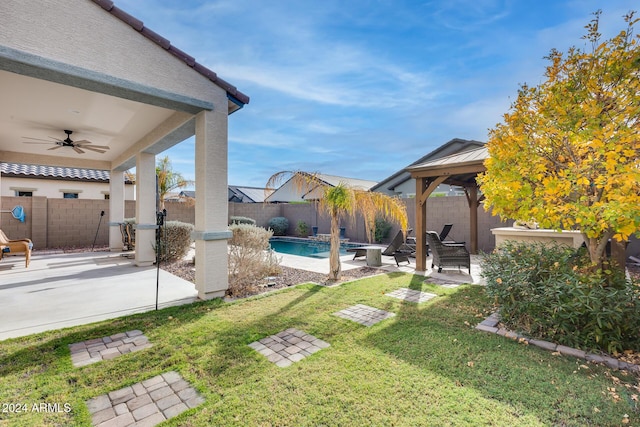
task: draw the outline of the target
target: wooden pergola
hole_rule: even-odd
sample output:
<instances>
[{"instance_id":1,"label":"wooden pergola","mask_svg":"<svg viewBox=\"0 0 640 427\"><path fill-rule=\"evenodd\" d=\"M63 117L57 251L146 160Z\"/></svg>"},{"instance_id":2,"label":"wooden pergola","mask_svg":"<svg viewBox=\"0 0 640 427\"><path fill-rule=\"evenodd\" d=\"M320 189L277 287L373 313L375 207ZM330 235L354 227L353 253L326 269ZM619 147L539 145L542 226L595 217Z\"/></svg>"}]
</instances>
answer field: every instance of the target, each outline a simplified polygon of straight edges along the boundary
<instances>
[{"instance_id":1,"label":"wooden pergola","mask_svg":"<svg viewBox=\"0 0 640 427\"><path fill-rule=\"evenodd\" d=\"M484 161L489 155L485 146L477 149L471 150L412 166L406 169L411 173L412 178L416 180L416 213L415 217L416 251L416 271L426 271L426 239L427 199L441 183L464 188L470 211L470 253L477 253L478 247L478 218L477 209L484 196L479 194L479 187L476 181L477 175L485 171Z\"/></svg>"}]
</instances>

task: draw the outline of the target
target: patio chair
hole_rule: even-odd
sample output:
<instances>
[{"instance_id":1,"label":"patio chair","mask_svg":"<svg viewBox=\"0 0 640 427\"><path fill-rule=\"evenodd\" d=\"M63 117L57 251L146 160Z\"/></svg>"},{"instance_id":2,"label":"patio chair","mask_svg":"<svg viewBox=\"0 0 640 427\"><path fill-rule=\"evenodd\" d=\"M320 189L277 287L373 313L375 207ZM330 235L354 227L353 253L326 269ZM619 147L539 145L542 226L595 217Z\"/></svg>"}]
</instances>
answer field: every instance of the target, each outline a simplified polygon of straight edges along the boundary
<instances>
[{"instance_id":1,"label":"patio chair","mask_svg":"<svg viewBox=\"0 0 640 427\"><path fill-rule=\"evenodd\" d=\"M123 243L123 250L130 251L135 249L135 232L133 226L133 224L129 222L120 223L120 229L122 237Z\"/></svg>"},{"instance_id":2,"label":"patio chair","mask_svg":"<svg viewBox=\"0 0 640 427\"><path fill-rule=\"evenodd\" d=\"M464 246L466 242L444 241L449 234L454 224L449 223L444 225L439 235L440 241L446 244L454 245L459 246ZM411 250L412 254L415 254L416 248L416 237L407 237L405 244L401 250ZM430 244L426 243L426 255L429 256L429 245ZM408 235L413 229L409 229L407 233Z\"/></svg>"},{"instance_id":3,"label":"patio chair","mask_svg":"<svg viewBox=\"0 0 640 427\"><path fill-rule=\"evenodd\" d=\"M2 253L4 254L25 253L25 268L28 268L30 260L31 252L33 245L32 241L29 239L9 239L4 232L0 229L0 246L2 246Z\"/></svg>"},{"instance_id":4,"label":"patio chair","mask_svg":"<svg viewBox=\"0 0 640 427\"><path fill-rule=\"evenodd\" d=\"M431 248L433 256L432 264L434 269L438 265L438 273L442 272L443 267L466 267L469 271L470 275L470 255L465 246L460 242L454 245L444 244L440 239L439 235L434 231L428 231L426 234L427 242Z\"/></svg>"}]
</instances>

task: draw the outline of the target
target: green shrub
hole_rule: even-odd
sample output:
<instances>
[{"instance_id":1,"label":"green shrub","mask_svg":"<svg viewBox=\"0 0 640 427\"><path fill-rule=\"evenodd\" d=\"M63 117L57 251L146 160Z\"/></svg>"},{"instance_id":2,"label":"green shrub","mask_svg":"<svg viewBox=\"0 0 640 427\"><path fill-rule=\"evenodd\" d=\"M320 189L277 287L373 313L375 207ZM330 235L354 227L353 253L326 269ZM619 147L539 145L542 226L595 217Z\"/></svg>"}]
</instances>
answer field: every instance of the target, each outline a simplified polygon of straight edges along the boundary
<instances>
[{"instance_id":1,"label":"green shrub","mask_svg":"<svg viewBox=\"0 0 640 427\"><path fill-rule=\"evenodd\" d=\"M273 230L273 235L277 236L281 236L286 235L288 227L288 219L284 217L274 217L269 220L267 228Z\"/></svg>"},{"instance_id":2,"label":"green shrub","mask_svg":"<svg viewBox=\"0 0 640 427\"><path fill-rule=\"evenodd\" d=\"M386 219L378 216L375 220L375 226L374 239L376 243L380 243L387 239L389 235L392 225Z\"/></svg>"},{"instance_id":3,"label":"green shrub","mask_svg":"<svg viewBox=\"0 0 640 427\"><path fill-rule=\"evenodd\" d=\"M613 353L640 348L640 318L637 314L640 308L640 287L626 278L623 271L594 271L585 250L578 250L564 246L535 243L507 242L492 254L484 254L482 261L482 273L486 280L488 295L494 297L500 311L501 321L510 329L521 332L527 336L587 350L600 350Z\"/></svg>"},{"instance_id":4,"label":"green shrub","mask_svg":"<svg viewBox=\"0 0 640 427\"><path fill-rule=\"evenodd\" d=\"M192 242L191 234L194 229L194 225L178 221L167 221L164 225L162 231L160 251L160 260L164 262L167 261L173 261L181 259L187 254Z\"/></svg>"},{"instance_id":5,"label":"green shrub","mask_svg":"<svg viewBox=\"0 0 640 427\"><path fill-rule=\"evenodd\" d=\"M251 218L240 216L231 216L229 220L229 225L238 224L248 224L255 225L257 221Z\"/></svg>"},{"instance_id":6,"label":"green shrub","mask_svg":"<svg viewBox=\"0 0 640 427\"><path fill-rule=\"evenodd\" d=\"M238 224L230 226L233 235L229 242L229 288L227 292L231 296L245 296L254 292L259 284L265 277L280 274L279 260L270 247L269 240L272 235L272 231L249 224Z\"/></svg>"},{"instance_id":7,"label":"green shrub","mask_svg":"<svg viewBox=\"0 0 640 427\"><path fill-rule=\"evenodd\" d=\"M299 220L297 223L296 230L296 234L300 237L307 237L309 233L309 228L305 221Z\"/></svg>"}]
</instances>

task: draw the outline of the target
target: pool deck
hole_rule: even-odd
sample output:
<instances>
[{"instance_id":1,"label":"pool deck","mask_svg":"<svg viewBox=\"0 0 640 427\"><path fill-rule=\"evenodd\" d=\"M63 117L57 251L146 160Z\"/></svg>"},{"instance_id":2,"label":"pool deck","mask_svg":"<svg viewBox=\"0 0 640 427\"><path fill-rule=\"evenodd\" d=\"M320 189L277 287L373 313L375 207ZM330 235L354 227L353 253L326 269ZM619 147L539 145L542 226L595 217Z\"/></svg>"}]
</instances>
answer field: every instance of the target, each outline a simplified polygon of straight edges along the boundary
<instances>
[{"instance_id":1,"label":"pool deck","mask_svg":"<svg viewBox=\"0 0 640 427\"><path fill-rule=\"evenodd\" d=\"M443 281L458 283L485 284L481 276L480 259L478 255L471 255L471 274L468 274L467 270L463 268L461 270L453 269L446 269L439 273L431 268L431 256L427 257L427 271L423 272L416 272L415 267L415 258L410 258L410 264L403 263L398 267L393 256L388 256L382 255L382 266L378 267L387 271L392 272L399 271L412 274L417 274L426 276ZM315 258L277 253L280 262L283 266L311 271L324 274L329 274L329 258ZM346 271L367 266L365 258L354 259L352 254L340 256L342 271Z\"/></svg>"}]
</instances>

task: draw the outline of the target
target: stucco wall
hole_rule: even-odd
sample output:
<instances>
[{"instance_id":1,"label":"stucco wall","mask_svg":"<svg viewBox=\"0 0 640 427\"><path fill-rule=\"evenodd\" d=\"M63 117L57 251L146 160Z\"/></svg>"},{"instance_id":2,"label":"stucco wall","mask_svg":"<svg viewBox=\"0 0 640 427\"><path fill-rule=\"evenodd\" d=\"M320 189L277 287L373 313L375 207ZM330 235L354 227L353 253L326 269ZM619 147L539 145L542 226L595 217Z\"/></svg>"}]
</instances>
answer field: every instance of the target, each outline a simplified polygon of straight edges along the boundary
<instances>
[{"instance_id":1,"label":"stucco wall","mask_svg":"<svg viewBox=\"0 0 640 427\"><path fill-rule=\"evenodd\" d=\"M94 71L106 75L202 100L211 99L211 93L224 90L214 86L210 81L167 52L160 46L144 37L131 27L89 0L3 0L0 4L0 14L3 18L0 28L0 44L46 58ZM163 28L151 28L161 34Z\"/></svg>"},{"instance_id":2,"label":"stucco wall","mask_svg":"<svg viewBox=\"0 0 640 427\"><path fill-rule=\"evenodd\" d=\"M63 198L63 190L68 190L79 191L79 199L94 199L99 200L105 198L105 194L109 194L109 183L58 180L50 179L23 178L9 177L3 176L0 182L0 195L10 197L15 196L15 190L18 189L29 191L33 189L33 195L50 198ZM135 200L135 186L130 184L125 184L125 200Z\"/></svg>"}]
</instances>

